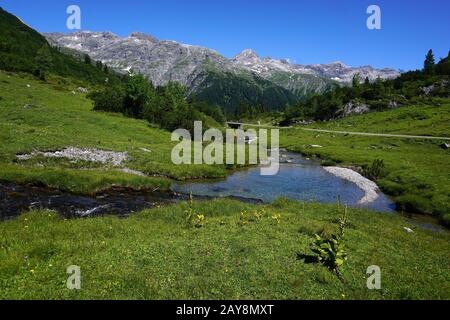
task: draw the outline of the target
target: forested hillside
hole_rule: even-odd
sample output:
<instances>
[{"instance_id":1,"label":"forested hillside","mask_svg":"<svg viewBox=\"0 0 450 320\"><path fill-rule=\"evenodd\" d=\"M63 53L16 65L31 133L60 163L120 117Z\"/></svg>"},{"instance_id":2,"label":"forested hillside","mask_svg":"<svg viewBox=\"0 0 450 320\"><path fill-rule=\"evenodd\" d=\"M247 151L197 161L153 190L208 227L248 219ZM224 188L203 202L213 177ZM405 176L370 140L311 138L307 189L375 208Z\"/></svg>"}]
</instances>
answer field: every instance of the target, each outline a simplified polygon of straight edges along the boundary
<instances>
[{"instance_id":1,"label":"forested hillside","mask_svg":"<svg viewBox=\"0 0 450 320\"><path fill-rule=\"evenodd\" d=\"M115 83L119 82L118 77L106 68L87 59L84 62L69 55L61 53L58 48L51 47L45 38L36 31L26 25L19 19L0 8L0 69L17 72L24 72L31 73L43 80L49 72L60 76L76 78L93 83L105 83L106 78L109 83Z\"/></svg>"},{"instance_id":2,"label":"forested hillside","mask_svg":"<svg viewBox=\"0 0 450 320\"><path fill-rule=\"evenodd\" d=\"M352 86L346 87L338 87L333 90L321 95L316 95L289 108L286 112L285 119L285 124L296 120L297 119L308 118L319 120L324 120L373 111L378 111L390 109L405 105L412 105L425 102L427 103L436 98L450 98L450 52L447 57L442 59L436 64L433 52L430 50L426 56L423 69L404 73L396 79L384 80L379 79L370 83L369 78L362 81L357 75L353 80Z\"/></svg>"}]
</instances>

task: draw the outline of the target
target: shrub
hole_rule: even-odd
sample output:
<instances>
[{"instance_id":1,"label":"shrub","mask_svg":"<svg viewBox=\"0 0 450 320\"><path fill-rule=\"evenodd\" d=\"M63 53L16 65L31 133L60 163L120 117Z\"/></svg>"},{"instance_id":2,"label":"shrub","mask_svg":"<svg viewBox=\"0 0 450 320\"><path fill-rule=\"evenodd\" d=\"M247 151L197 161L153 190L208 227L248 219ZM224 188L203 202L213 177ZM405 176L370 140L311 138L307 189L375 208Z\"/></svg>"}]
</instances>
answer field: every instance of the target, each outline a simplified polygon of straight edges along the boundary
<instances>
[{"instance_id":1,"label":"shrub","mask_svg":"<svg viewBox=\"0 0 450 320\"><path fill-rule=\"evenodd\" d=\"M96 91L88 94L89 99L93 100L94 106L94 111L118 112L123 112L124 92L121 86L114 86L112 87L107 87L101 91Z\"/></svg>"},{"instance_id":2,"label":"shrub","mask_svg":"<svg viewBox=\"0 0 450 320\"><path fill-rule=\"evenodd\" d=\"M150 100L153 93L153 86L144 76L140 75L136 75L128 78L128 80L125 86L125 92L123 112L128 116L138 118L142 117L142 114L145 106Z\"/></svg>"},{"instance_id":3,"label":"shrub","mask_svg":"<svg viewBox=\"0 0 450 320\"><path fill-rule=\"evenodd\" d=\"M384 163L385 162L381 159L375 159L371 165L367 166L363 169L364 175L370 179L375 180L377 180L386 176L386 171Z\"/></svg>"}]
</instances>

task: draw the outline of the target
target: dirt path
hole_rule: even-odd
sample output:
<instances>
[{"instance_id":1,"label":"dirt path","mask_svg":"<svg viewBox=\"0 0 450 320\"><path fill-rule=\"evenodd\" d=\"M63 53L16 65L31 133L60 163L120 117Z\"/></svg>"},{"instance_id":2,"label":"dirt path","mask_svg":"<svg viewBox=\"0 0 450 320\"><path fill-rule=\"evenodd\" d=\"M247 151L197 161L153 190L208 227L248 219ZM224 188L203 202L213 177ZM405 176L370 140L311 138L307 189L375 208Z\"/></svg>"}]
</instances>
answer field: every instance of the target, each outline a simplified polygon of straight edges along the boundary
<instances>
[{"instance_id":1,"label":"dirt path","mask_svg":"<svg viewBox=\"0 0 450 320\"><path fill-rule=\"evenodd\" d=\"M304 128L300 128L300 130L308 131L312 132L331 133L351 135L371 136L386 137L402 138L413 139L418 139L441 140L446 140L450 141L450 137L436 137L432 136L410 135L394 134L374 133L358 132L344 131L328 130L320 129ZM295 128L291 126L287 127L281 127L265 125L261 125L245 123L234 123L239 124L245 126L254 127L258 127L270 129L290 129Z\"/></svg>"},{"instance_id":2,"label":"dirt path","mask_svg":"<svg viewBox=\"0 0 450 320\"><path fill-rule=\"evenodd\" d=\"M343 131L325 130L321 129L317 129L301 128L301 130L308 131L316 132L329 133L345 134L352 135L370 136L389 137L401 138L416 139L421 139L442 140L450 140L450 137L436 137L430 136L408 135L393 134L373 133L355 132Z\"/></svg>"}]
</instances>

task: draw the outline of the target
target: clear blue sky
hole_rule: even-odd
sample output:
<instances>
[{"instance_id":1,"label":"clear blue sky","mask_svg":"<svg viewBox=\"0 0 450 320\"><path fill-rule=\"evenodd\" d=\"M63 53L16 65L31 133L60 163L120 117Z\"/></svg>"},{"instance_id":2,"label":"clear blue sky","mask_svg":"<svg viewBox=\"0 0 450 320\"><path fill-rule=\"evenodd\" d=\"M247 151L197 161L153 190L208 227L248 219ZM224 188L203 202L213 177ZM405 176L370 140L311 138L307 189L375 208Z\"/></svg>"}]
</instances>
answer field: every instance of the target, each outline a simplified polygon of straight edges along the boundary
<instances>
[{"instance_id":1,"label":"clear blue sky","mask_svg":"<svg viewBox=\"0 0 450 320\"><path fill-rule=\"evenodd\" d=\"M31 26L41 32L66 32L67 6L71 4L79 5L82 11L82 30L109 31L125 36L134 31L139 31L150 34L160 39L167 39L211 48L230 58L246 48L253 48L259 55L290 59L298 63L324 63L339 60L353 66L370 64L376 67L392 67L405 70L421 68L427 50L433 48L436 58L446 56L450 48L450 1L446 0L295 0L145 0L110 1L96 0L41 0L33 2L29 0L0 0L0 6L21 18ZM366 10L370 4L380 5L382 12L382 30L375 31L366 28Z\"/></svg>"}]
</instances>

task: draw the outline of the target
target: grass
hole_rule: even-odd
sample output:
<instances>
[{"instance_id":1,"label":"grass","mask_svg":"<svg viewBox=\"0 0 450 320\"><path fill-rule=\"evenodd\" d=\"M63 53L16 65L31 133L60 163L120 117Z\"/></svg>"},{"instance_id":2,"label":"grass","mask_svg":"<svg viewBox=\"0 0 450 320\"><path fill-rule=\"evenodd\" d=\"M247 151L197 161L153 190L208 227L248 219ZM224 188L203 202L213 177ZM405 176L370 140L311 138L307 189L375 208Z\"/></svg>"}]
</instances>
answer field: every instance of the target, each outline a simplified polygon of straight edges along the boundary
<instances>
[{"instance_id":1,"label":"grass","mask_svg":"<svg viewBox=\"0 0 450 320\"><path fill-rule=\"evenodd\" d=\"M421 229L399 215L383 214L354 209L350 210L350 226L346 233L346 242L349 259L343 266L340 279L321 265L309 262L310 248L315 232L328 237L337 231L338 214L336 206L280 200L270 205L259 206L228 200L194 202L195 212L206 217L202 228L186 228L185 216L186 203L144 211L125 219L111 217L65 220L50 211L29 211L18 218L0 223L0 299L450 299L448 242L450 235L447 231L436 233ZM189 165L175 166L170 160L172 145L169 133L149 126L146 122L108 113L93 112L91 103L84 95L71 93L79 84L66 79L51 78L48 83L39 82L28 76L0 73L0 179L28 183L37 183L80 193L90 193L117 185L139 188L169 188L172 178L181 180L196 177L224 177L228 172L224 166ZM424 212L447 214L450 192L448 151L440 149L438 141L407 140L394 138L360 137L306 132L298 129L282 130L280 136L283 145L293 150L323 157L325 164L368 165L375 159L384 159L388 175L378 182L384 190L395 195L398 202ZM392 132L422 134L446 135L448 105L440 106L425 106L419 111L430 117L410 119L408 127L400 120L396 124L390 113L373 114L317 125L321 128L336 129L340 126L357 131L383 132L382 126L392 122ZM59 150L69 146L129 152L130 158L124 166L156 176L144 177L119 172L117 168L80 161L38 158L18 162L16 155L37 150ZM71 265L80 265L82 273L82 290L73 291L66 289L66 268ZM379 265L382 271L382 290L368 290L366 286L366 270L371 265ZM244 211L250 214L258 210L262 219L241 219ZM415 233L407 233L403 227L411 227ZM319 144L324 148L310 148L311 144ZM392 112L411 112L405 108ZM420 126L420 132L413 129Z\"/></svg>"},{"instance_id":2,"label":"grass","mask_svg":"<svg viewBox=\"0 0 450 320\"><path fill-rule=\"evenodd\" d=\"M50 182L51 186L73 191L94 192L98 188L103 188L113 184L125 184L132 187L162 187L162 178L146 178L120 173L113 168L101 168L97 165L83 162L70 163L66 160L44 159L24 161L18 161L15 156L36 150L60 150L69 146L128 152L130 159L124 165L128 168L141 171L150 175L157 175L179 180L204 177L215 178L226 176L228 170L223 166L191 165L175 166L171 160L171 152L174 145L168 132L152 127L145 121L130 119L117 114L103 113L92 111L92 103L82 94L77 92L74 96L72 92L80 85L65 79L53 77L46 83L40 82L29 76L0 72L0 140L2 147L0 151L0 179L17 179L23 182L36 182L45 183ZM79 169L90 168L89 174ZM151 149L150 153L141 149Z\"/></svg>"},{"instance_id":3,"label":"grass","mask_svg":"<svg viewBox=\"0 0 450 320\"><path fill-rule=\"evenodd\" d=\"M383 191L395 198L398 205L406 211L411 211L420 213L433 214L439 217L446 223L450 223L450 170L449 151L439 147L444 141L435 140L405 139L385 137L359 136L328 133L307 132L298 128L283 130L280 136L281 144L291 150L303 153L309 156L319 156L329 164L336 163L340 165L362 167L371 165L374 160L382 159L386 167L386 175L377 181ZM318 123L307 127L320 129L344 131L421 135L450 136L450 104L447 102L441 105L433 106L417 106L405 107L385 112L372 113L324 123ZM310 145L319 145L323 148L314 148Z\"/></svg>"},{"instance_id":4,"label":"grass","mask_svg":"<svg viewBox=\"0 0 450 320\"><path fill-rule=\"evenodd\" d=\"M145 211L125 219L110 217L64 220L50 212L30 212L14 220L0 223L0 299L450 299L448 243L450 236L447 232L434 233L416 228L399 215L379 214L362 210L349 210L350 225L346 233L346 245L349 258L341 270L343 281L325 267L298 257L309 255L314 233L329 234L337 231L337 206L314 204L306 204L280 199L271 205L259 206L228 200L218 200L203 202L194 201L194 210L205 217L205 225L199 229L186 227L185 218L186 203ZM368 290L366 286L366 270L371 264L381 267L382 290ZM66 268L71 265L81 266L81 291L66 289ZM251 213L257 210L262 216L260 220L242 222L239 214L244 211ZM410 234L404 231L405 225L416 231ZM272 217L278 214L280 218L278 224Z\"/></svg>"}]
</instances>

